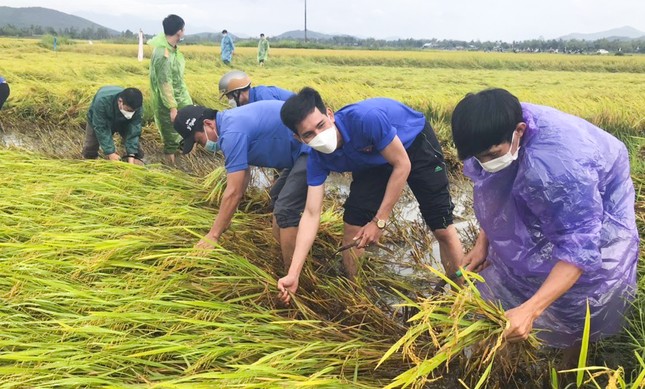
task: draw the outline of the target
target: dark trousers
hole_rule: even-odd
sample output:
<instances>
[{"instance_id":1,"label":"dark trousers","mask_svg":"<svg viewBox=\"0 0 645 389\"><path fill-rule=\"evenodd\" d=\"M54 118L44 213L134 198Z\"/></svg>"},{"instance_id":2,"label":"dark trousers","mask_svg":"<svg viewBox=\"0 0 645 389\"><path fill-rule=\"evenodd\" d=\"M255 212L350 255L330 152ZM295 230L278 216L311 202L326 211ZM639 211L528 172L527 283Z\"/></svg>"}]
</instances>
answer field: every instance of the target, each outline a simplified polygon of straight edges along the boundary
<instances>
[{"instance_id":1,"label":"dark trousers","mask_svg":"<svg viewBox=\"0 0 645 389\"><path fill-rule=\"evenodd\" d=\"M417 200L422 215L430 230L445 229L454 222L452 213L454 208L450 194L448 177L441 147L430 124L426 123L424 128L407 150L411 165L411 169L407 182ZM383 200L392 170L392 166L387 164L352 173L353 180L350 186L350 193L344 205L345 210L343 219L348 224L356 226L363 226L373 219Z\"/></svg>"},{"instance_id":2,"label":"dark trousers","mask_svg":"<svg viewBox=\"0 0 645 389\"><path fill-rule=\"evenodd\" d=\"M94 159L98 158L98 153L100 146L94 130L88 122L86 126L86 131L84 144L82 152L83 159ZM142 159L144 155L143 151L141 147L141 142L140 140L137 154L137 158ZM122 137L125 141L125 137L123 133L119 133Z\"/></svg>"}]
</instances>

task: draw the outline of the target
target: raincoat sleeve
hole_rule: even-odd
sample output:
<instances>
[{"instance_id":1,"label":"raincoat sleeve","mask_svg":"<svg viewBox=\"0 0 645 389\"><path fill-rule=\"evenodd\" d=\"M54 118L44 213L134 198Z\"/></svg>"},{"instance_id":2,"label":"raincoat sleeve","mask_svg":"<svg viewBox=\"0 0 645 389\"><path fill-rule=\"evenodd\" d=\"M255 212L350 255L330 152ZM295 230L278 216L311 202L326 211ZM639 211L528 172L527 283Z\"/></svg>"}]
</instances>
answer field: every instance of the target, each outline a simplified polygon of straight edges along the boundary
<instances>
[{"instance_id":1,"label":"raincoat sleeve","mask_svg":"<svg viewBox=\"0 0 645 389\"><path fill-rule=\"evenodd\" d=\"M139 108L133 117L130 121L126 134L125 145L127 155L137 155L139 150L139 139L141 135L142 117L142 112L143 108Z\"/></svg>"},{"instance_id":2,"label":"raincoat sleeve","mask_svg":"<svg viewBox=\"0 0 645 389\"><path fill-rule=\"evenodd\" d=\"M174 96L174 91L172 81L172 67L167 55L167 49L165 49L164 55L154 55L152 65L157 78L154 81L160 93L161 100L164 106L168 109L177 108L178 106ZM155 50L164 50L163 48Z\"/></svg>"},{"instance_id":3,"label":"raincoat sleeve","mask_svg":"<svg viewBox=\"0 0 645 389\"><path fill-rule=\"evenodd\" d=\"M193 101L190 95L187 84L186 83L184 78L182 76L181 83L181 92L179 98L177 102L178 106L182 108L186 106L194 104L193 103Z\"/></svg>"},{"instance_id":4,"label":"raincoat sleeve","mask_svg":"<svg viewBox=\"0 0 645 389\"><path fill-rule=\"evenodd\" d=\"M521 197L530 211L537 219L545 238L553 245L552 259L571 263L585 272L599 269L602 265L600 249L600 233L602 225L603 205L598 185L599 179L597 171L590 163L551 154L549 155L526 155L528 163L524 176L525 180L518 190Z\"/></svg>"},{"instance_id":5,"label":"raincoat sleeve","mask_svg":"<svg viewBox=\"0 0 645 389\"><path fill-rule=\"evenodd\" d=\"M107 115L108 104L100 100L95 106L95 110L92 117L91 124L92 128L94 131L99 144L105 155L116 153L116 148L113 139L110 120L109 122Z\"/></svg>"}]
</instances>

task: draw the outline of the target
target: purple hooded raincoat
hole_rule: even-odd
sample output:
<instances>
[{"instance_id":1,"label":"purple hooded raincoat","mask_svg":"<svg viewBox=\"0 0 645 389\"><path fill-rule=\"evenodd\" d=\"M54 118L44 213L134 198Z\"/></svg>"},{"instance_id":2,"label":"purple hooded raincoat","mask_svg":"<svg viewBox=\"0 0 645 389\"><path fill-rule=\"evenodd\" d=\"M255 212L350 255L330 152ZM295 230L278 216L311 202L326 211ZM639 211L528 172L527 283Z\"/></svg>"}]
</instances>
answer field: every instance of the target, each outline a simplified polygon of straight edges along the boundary
<instances>
[{"instance_id":1,"label":"purple hooded raincoat","mask_svg":"<svg viewBox=\"0 0 645 389\"><path fill-rule=\"evenodd\" d=\"M518 158L512 165L496 173L485 172L474 158L465 161L464 173L474 181L474 200L476 216L490 243L487 260L491 265L480 273L487 282L478 286L485 298L500 301L505 309L516 307L530 298L543 283L557 261L569 262L584 271L573 287L552 304L533 324L540 331L538 335L546 344L556 347L568 347L582 336L587 298L591 309L591 340L618 332L622 325L624 312L635 289L639 239L636 226L634 209L635 193L630 174L628 153L624 144L608 133L580 118L546 107L523 103L522 108L527 128L521 140Z\"/></svg>"}]
</instances>

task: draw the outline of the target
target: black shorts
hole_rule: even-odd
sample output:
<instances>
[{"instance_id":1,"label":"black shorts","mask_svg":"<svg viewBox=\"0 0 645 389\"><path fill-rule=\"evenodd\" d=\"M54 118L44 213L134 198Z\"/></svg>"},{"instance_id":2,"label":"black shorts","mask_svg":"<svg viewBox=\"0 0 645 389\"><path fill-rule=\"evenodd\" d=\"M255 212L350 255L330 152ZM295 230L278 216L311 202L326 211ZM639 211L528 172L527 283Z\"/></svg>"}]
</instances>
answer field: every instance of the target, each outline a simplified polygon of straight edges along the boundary
<instances>
[{"instance_id":1,"label":"black shorts","mask_svg":"<svg viewBox=\"0 0 645 389\"><path fill-rule=\"evenodd\" d=\"M440 145L430 124L427 121L425 127L406 151L410 159L411 169L407 181L418 203L422 215L426 223L431 230L444 229L453 223L453 213L454 205L451 200L447 171ZM349 196L344 205L345 210L343 220L348 224L356 226L363 226L372 220L381 205L392 170L392 165L386 164L354 173Z\"/></svg>"},{"instance_id":2,"label":"black shorts","mask_svg":"<svg viewBox=\"0 0 645 389\"><path fill-rule=\"evenodd\" d=\"M284 169L269 191L273 208L273 214L279 227L282 228L297 227L305 206L308 188L306 177L306 170L308 154L302 154L298 158L291 169Z\"/></svg>"}]
</instances>

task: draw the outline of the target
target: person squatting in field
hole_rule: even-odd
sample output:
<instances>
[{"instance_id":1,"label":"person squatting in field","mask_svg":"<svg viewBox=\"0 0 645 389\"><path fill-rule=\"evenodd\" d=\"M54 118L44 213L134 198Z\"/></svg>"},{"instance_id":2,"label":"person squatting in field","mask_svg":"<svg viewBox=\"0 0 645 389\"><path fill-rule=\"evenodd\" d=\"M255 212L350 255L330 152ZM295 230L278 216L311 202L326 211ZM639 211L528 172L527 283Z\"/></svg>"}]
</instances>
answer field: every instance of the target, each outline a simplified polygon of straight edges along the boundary
<instances>
[{"instance_id":1,"label":"person squatting in field","mask_svg":"<svg viewBox=\"0 0 645 389\"><path fill-rule=\"evenodd\" d=\"M140 143L140 139L142 128L143 104L143 97L141 91L135 88L124 88L116 86L104 86L98 90L91 103L87 116L86 132L82 154L84 159L96 159L100 148L107 159L117 161L122 159L132 163L139 163L144 156ZM123 157L118 154L113 138L114 133L119 133L123 140L126 152Z\"/></svg>"},{"instance_id":2,"label":"person squatting in field","mask_svg":"<svg viewBox=\"0 0 645 389\"><path fill-rule=\"evenodd\" d=\"M296 140L291 132L280 120L280 111L283 101L261 101L253 104L220 112L200 106L189 106L180 110L174 125L176 130L184 140L183 153L189 153L193 149L194 143L198 143L207 150L214 153L220 150L224 156L227 175L226 186L217 216L210 230L198 244L199 248L212 248L229 225L249 183L251 166L280 169L281 173L269 191L273 207L273 229L275 237L280 243L286 268L291 259L299 222L306 198L306 175L305 171L310 148Z\"/></svg>"},{"instance_id":3,"label":"person squatting in field","mask_svg":"<svg viewBox=\"0 0 645 389\"><path fill-rule=\"evenodd\" d=\"M469 269L479 271L486 282L478 285L484 298L501 302L510 324L505 334L510 341L526 340L533 327L539 329L536 335L548 345L569 350L576 358L584 327L587 301L591 312L591 341L618 332L622 326L624 313L635 290L639 240L635 218L635 191L630 175L629 157L625 145L613 136L584 120L549 107L520 102L515 96L503 89L492 89L468 95L457 105L452 115L452 133L459 157L464 161L464 173L474 182L474 209L481 228L476 244L465 260Z\"/></svg>"},{"instance_id":4,"label":"person squatting in field","mask_svg":"<svg viewBox=\"0 0 645 389\"><path fill-rule=\"evenodd\" d=\"M423 218L439 243L442 262L446 271L452 275L462 265L463 253L461 243L453 223L453 208L444 158L436 135L424 116L401 103L387 98L374 98L345 106L335 113L326 107L319 93L311 88L305 88L285 102L281 112L282 120L294 133L299 140L312 148L307 167L307 179L308 189L305 209L299 225L297 240L288 274L278 280L279 296L284 303L288 303L298 287L300 273L318 231L324 194L324 184L330 172L351 172L353 180L350 187L350 194L344 205L344 230L343 245L357 242L356 248L343 252L343 263L348 276L352 279L357 273L357 258L368 245L377 243L385 228L393 208L407 182L416 198Z\"/></svg>"}]
</instances>

